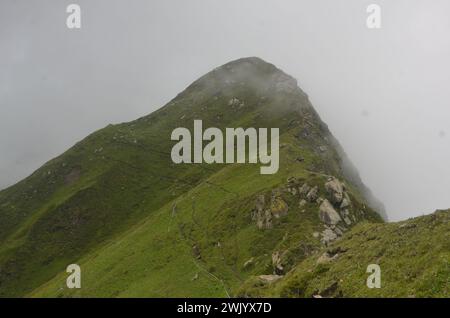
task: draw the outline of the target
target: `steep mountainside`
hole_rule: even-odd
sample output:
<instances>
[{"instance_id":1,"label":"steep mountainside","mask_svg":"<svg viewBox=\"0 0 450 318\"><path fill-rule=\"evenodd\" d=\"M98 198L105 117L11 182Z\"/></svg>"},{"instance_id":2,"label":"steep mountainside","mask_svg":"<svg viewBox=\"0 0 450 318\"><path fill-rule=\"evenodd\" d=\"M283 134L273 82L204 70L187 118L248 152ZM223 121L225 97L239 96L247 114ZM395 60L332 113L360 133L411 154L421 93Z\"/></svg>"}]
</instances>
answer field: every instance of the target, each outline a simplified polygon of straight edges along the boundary
<instances>
[{"instance_id":1,"label":"steep mountainside","mask_svg":"<svg viewBox=\"0 0 450 318\"><path fill-rule=\"evenodd\" d=\"M88 296L108 297L225 296L240 294L258 276L263 275L268 280L285 275L287 281L295 280L294 271L348 232L358 223L371 224L362 226L382 226L382 219L372 208L380 208L346 158L344 153L293 78L258 58L245 58L224 65L203 76L158 111L129 123L108 126L94 133L60 156L50 161L26 179L0 193L0 296L51 296L55 297ZM204 127L217 127L223 130L228 127L278 127L280 131L280 167L277 174L261 176L258 164L174 164L169 154L175 142L169 139L174 128L181 127L193 128L194 119L202 119ZM72 262L82 267L82 289L68 289L65 284L67 276L65 269ZM295 295L289 292L279 294Z\"/></svg>"}]
</instances>

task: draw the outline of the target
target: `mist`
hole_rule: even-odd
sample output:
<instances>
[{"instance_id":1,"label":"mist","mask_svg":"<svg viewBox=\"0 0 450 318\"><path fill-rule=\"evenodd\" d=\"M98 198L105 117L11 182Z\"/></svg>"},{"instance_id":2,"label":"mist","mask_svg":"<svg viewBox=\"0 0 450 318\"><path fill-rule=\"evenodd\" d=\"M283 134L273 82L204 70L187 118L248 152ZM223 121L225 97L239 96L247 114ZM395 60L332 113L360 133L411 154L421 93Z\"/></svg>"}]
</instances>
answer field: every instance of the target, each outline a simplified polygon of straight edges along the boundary
<instances>
[{"instance_id":1,"label":"mist","mask_svg":"<svg viewBox=\"0 0 450 318\"><path fill-rule=\"evenodd\" d=\"M135 0L131 1L95 0L50 1L3 0L0 4L0 188L4 188L24 178L48 160L64 151L88 134L109 124L132 120L158 109L200 76L218 66L235 59L248 56L257 56L275 65L294 77L357 168L363 181L384 204L390 220L398 220L432 212L440 208L450 208L450 88L450 18L450 1L400 0L395 1L333 0L286 1L268 0L225 1L203 0ZM81 5L82 29L67 29L66 24L66 8L71 2ZM372 3L381 5L382 28L368 30L366 7Z\"/></svg>"}]
</instances>

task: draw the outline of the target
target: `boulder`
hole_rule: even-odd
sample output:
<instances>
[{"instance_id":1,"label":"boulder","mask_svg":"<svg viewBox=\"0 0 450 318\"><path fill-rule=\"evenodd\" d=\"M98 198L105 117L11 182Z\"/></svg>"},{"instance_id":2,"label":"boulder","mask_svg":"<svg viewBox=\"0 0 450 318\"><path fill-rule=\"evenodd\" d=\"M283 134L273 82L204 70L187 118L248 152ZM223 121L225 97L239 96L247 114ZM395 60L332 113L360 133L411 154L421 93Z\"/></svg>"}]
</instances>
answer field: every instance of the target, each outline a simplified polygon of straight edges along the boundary
<instances>
[{"instance_id":1,"label":"boulder","mask_svg":"<svg viewBox=\"0 0 450 318\"><path fill-rule=\"evenodd\" d=\"M321 203L321 204L319 208L319 216L322 222L323 222L330 225L334 225L338 223L342 220L340 216L336 211L330 202L326 199Z\"/></svg>"},{"instance_id":2,"label":"boulder","mask_svg":"<svg viewBox=\"0 0 450 318\"><path fill-rule=\"evenodd\" d=\"M325 188L331 196L332 203L339 204L343 201L344 197L344 186L338 179L334 178L330 178L328 182L325 183Z\"/></svg>"},{"instance_id":3,"label":"boulder","mask_svg":"<svg viewBox=\"0 0 450 318\"><path fill-rule=\"evenodd\" d=\"M306 198L309 202L313 202L317 200L318 196L318 190L319 190L317 186L316 186L310 190L306 196Z\"/></svg>"},{"instance_id":4,"label":"boulder","mask_svg":"<svg viewBox=\"0 0 450 318\"><path fill-rule=\"evenodd\" d=\"M338 237L338 235L333 231L329 228L327 228L321 233L322 237L321 241L324 245L328 245L331 242L337 239Z\"/></svg>"},{"instance_id":5,"label":"boulder","mask_svg":"<svg viewBox=\"0 0 450 318\"><path fill-rule=\"evenodd\" d=\"M340 208L343 209L350 207L351 203L351 201L347 193L345 191L344 193L344 197L341 203Z\"/></svg>"},{"instance_id":6,"label":"boulder","mask_svg":"<svg viewBox=\"0 0 450 318\"><path fill-rule=\"evenodd\" d=\"M286 202L279 196L273 196L271 202L270 207L270 211L272 215L276 218L279 218L287 214L289 208Z\"/></svg>"}]
</instances>

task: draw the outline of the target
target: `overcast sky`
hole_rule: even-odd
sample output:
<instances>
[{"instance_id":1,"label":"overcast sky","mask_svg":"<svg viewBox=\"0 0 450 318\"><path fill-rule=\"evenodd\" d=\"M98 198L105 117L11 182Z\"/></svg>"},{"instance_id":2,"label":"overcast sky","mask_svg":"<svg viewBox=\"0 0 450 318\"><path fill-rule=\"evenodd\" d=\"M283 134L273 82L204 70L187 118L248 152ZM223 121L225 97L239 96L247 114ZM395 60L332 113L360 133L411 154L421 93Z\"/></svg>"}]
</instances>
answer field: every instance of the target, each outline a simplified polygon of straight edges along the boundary
<instances>
[{"instance_id":1,"label":"overcast sky","mask_svg":"<svg viewBox=\"0 0 450 318\"><path fill-rule=\"evenodd\" d=\"M132 120L156 110L172 98L198 77L215 67L237 58L248 56L258 56L274 64L298 79L299 85L309 96L316 109L338 139L358 169L363 180L386 206L390 219L396 220L432 212L439 208L450 208L450 0L398 0L394 1L336 0L281 1L277 0L220 0L149 0L118 1L106 0L39 0L0 0L0 188L10 185L25 177L51 158L59 154L90 133L109 124ZM377 30L366 28L366 8L371 2L382 6L382 28ZM82 27L79 31L66 28L66 6L74 2L81 6Z\"/></svg>"}]
</instances>

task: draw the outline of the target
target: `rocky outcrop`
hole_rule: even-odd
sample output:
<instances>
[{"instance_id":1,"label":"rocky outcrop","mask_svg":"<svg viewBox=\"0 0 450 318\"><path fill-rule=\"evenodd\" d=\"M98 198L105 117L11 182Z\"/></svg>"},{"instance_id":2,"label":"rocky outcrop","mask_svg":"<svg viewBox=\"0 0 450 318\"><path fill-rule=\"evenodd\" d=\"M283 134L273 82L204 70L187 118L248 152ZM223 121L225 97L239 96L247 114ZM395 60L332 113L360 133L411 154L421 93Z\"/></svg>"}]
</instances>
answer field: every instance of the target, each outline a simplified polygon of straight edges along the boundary
<instances>
[{"instance_id":1,"label":"rocky outcrop","mask_svg":"<svg viewBox=\"0 0 450 318\"><path fill-rule=\"evenodd\" d=\"M342 220L340 216L331 204L326 198L321 204L319 208L319 216L322 222L323 222L329 225L334 225L338 224Z\"/></svg>"},{"instance_id":2,"label":"rocky outcrop","mask_svg":"<svg viewBox=\"0 0 450 318\"><path fill-rule=\"evenodd\" d=\"M265 202L265 196L263 195L258 195L256 199L255 209L252 212L252 219L257 222L256 223L257 227L260 229L268 229L272 228L272 215L270 212L270 210L266 209Z\"/></svg>"},{"instance_id":3,"label":"rocky outcrop","mask_svg":"<svg viewBox=\"0 0 450 318\"><path fill-rule=\"evenodd\" d=\"M343 201L344 197L345 185L338 180L337 178L331 177L328 182L325 183L325 187L326 191L330 194L331 200L334 204L339 204Z\"/></svg>"},{"instance_id":4,"label":"rocky outcrop","mask_svg":"<svg viewBox=\"0 0 450 318\"><path fill-rule=\"evenodd\" d=\"M233 98L229 101L228 105L233 108L238 107L240 108L245 106L245 103L240 100L239 99L234 97L235 98Z\"/></svg>"},{"instance_id":5,"label":"rocky outcrop","mask_svg":"<svg viewBox=\"0 0 450 318\"><path fill-rule=\"evenodd\" d=\"M273 190L271 197L270 202L266 202L265 195L263 194L257 196L255 207L252 212L252 219L256 222L258 229L269 229L273 227L273 218L277 219L284 216L288 213L289 207L287 203L283 199L278 190Z\"/></svg>"},{"instance_id":6,"label":"rocky outcrop","mask_svg":"<svg viewBox=\"0 0 450 318\"><path fill-rule=\"evenodd\" d=\"M317 200L318 196L318 194L319 190L317 186L315 186L307 193L306 198L309 202L313 202Z\"/></svg>"},{"instance_id":7,"label":"rocky outcrop","mask_svg":"<svg viewBox=\"0 0 450 318\"><path fill-rule=\"evenodd\" d=\"M299 188L299 194L302 196L306 196L309 192L311 188L306 182Z\"/></svg>"},{"instance_id":8,"label":"rocky outcrop","mask_svg":"<svg viewBox=\"0 0 450 318\"><path fill-rule=\"evenodd\" d=\"M355 223L357 219L353 210L352 203L349 195L347 192L345 184L336 178L330 176L324 186L327 193L327 198L320 202L319 210L318 212L320 220L324 223L324 229L320 235L321 237L321 242L326 245L339 238L351 225Z\"/></svg>"},{"instance_id":9,"label":"rocky outcrop","mask_svg":"<svg viewBox=\"0 0 450 318\"><path fill-rule=\"evenodd\" d=\"M279 193L275 192L272 193L272 194L270 206L270 212L275 218L279 218L286 215L288 212L289 208L287 204L283 199Z\"/></svg>"},{"instance_id":10,"label":"rocky outcrop","mask_svg":"<svg viewBox=\"0 0 450 318\"><path fill-rule=\"evenodd\" d=\"M344 183L335 177L330 176L319 186L316 178L314 186L300 179L293 177L287 178L287 184L271 191L270 200L267 200L267 194L257 196L255 207L252 212L252 217L256 222L258 229L272 229L275 220L287 215L289 208L288 202L295 202L293 209L305 213L316 206L318 218L323 225L323 229L315 233L314 237L320 240L322 244L327 246L332 242L336 240L344 234L359 218L364 217L360 208L354 208L350 195ZM285 270L282 261L283 255L279 252L272 253L272 263L275 274L283 274ZM285 197L290 194L292 197Z\"/></svg>"}]
</instances>

